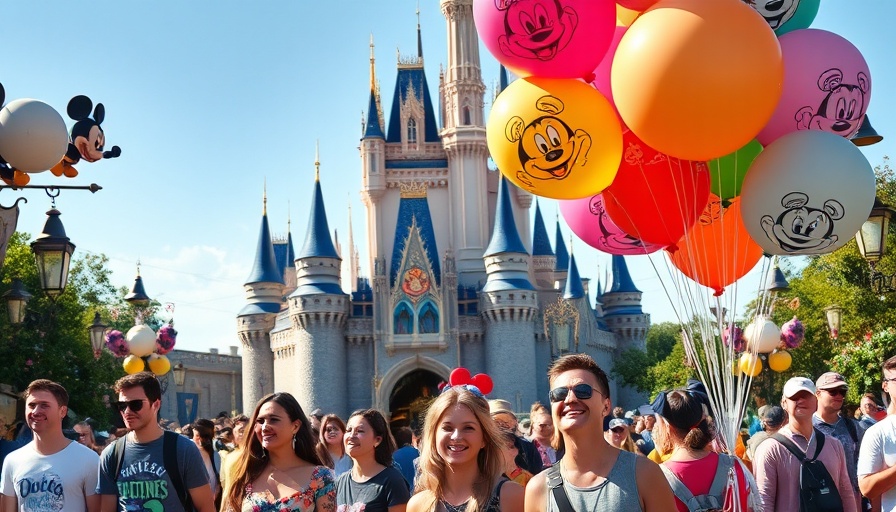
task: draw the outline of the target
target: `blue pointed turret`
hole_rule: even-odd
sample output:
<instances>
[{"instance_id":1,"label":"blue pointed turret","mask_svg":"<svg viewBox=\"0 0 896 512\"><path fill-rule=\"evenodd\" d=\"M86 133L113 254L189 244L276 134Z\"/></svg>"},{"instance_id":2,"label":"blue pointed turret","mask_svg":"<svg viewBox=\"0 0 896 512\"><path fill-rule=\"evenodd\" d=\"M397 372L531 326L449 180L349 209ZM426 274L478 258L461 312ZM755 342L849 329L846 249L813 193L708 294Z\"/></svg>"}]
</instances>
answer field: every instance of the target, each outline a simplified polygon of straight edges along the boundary
<instances>
[{"instance_id":1,"label":"blue pointed turret","mask_svg":"<svg viewBox=\"0 0 896 512\"><path fill-rule=\"evenodd\" d=\"M371 33L370 42L370 92L368 109L366 122L364 126L364 133L363 138L378 138L385 139L385 134L383 128L384 125L380 115L381 110L377 85L375 77L375 65L373 37Z\"/></svg>"},{"instance_id":2,"label":"blue pointed turret","mask_svg":"<svg viewBox=\"0 0 896 512\"><path fill-rule=\"evenodd\" d=\"M286 261L285 268L295 268L295 259L296 259L291 231L289 230L287 236Z\"/></svg>"},{"instance_id":3,"label":"blue pointed turret","mask_svg":"<svg viewBox=\"0 0 896 512\"><path fill-rule=\"evenodd\" d=\"M580 275L573 255L569 256L568 273L565 289L563 295L563 299L576 299L583 298L585 294Z\"/></svg>"},{"instance_id":4,"label":"blue pointed turret","mask_svg":"<svg viewBox=\"0 0 896 512\"><path fill-rule=\"evenodd\" d=\"M566 247L560 227L560 223L558 218L556 226L555 238L556 256L556 260L555 271L567 271L569 264L569 254Z\"/></svg>"},{"instance_id":5,"label":"blue pointed turret","mask_svg":"<svg viewBox=\"0 0 896 512\"><path fill-rule=\"evenodd\" d=\"M501 63L499 73L499 85L498 92L499 94L505 90L509 84L508 75L507 70L503 64Z\"/></svg>"},{"instance_id":6,"label":"blue pointed turret","mask_svg":"<svg viewBox=\"0 0 896 512\"><path fill-rule=\"evenodd\" d=\"M313 257L322 257L340 259L331 238L320 184L319 177L316 176L311 207L311 215L309 222L306 238L297 259Z\"/></svg>"},{"instance_id":7,"label":"blue pointed turret","mask_svg":"<svg viewBox=\"0 0 896 512\"><path fill-rule=\"evenodd\" d=\"M270 232L268 219L265 205L265 210L263 214L261 228L255 257L252 269L245 283L247 285L266 282L283 284L283 278L280 270L278 267L272 239Z\"/></svg>"},{"instance_id":8,"label":"blue pointed turret","mask_svg":"<svg viewBox=\"0 0 896 512\"><path fill-rule=\"evenodd\" d=\"M528 254L518 232L515 222L507 180L500 176L494 228L491 241L484 254L485 258L500 253L523 253Z\"/></svg>"},{"instance_id":9,"label":"blue pointed turret","mask_svg":"<svg viewBox=\"0 0 896 512\"><path fill-rule=\"evenodd\" d=\"M609 293L641 293L634 284L629 272L624 256L620 255L612 255L612 261L613 283Z\"/></svg>"},{"instance_id":10,"label":"blue pointed turret","mask_svg":"<svg viewBox=\"0 0 896 512\"><path fill-rule=\"evenodd\" d=\"M534 218L532 253L533 256L556 256L551 246L544 221L541 212L539 203L536 199L535 220Z\"/></svg>"}]
</instances>

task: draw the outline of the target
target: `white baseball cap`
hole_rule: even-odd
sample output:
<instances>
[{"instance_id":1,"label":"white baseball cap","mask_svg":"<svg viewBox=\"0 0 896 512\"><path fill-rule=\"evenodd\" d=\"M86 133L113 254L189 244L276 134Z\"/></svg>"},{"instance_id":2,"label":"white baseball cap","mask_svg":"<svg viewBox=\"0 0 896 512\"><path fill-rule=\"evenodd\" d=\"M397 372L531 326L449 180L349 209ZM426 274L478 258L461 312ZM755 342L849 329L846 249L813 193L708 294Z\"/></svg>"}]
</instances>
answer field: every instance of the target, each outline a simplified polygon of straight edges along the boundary
<instances>
[{"instance_id":1,"label":"white baseball cap","mask_svg":"<svg viewBox=\"0 0 896 512\"><path fill-rule=\"evenodd\" d=\"M810 379L803 377L793 377L786 382L783 388L783 397L789 399L801 391L807 391L814 395L816 392L816 388L814 384Z\"/></svg>"}]
</instances>

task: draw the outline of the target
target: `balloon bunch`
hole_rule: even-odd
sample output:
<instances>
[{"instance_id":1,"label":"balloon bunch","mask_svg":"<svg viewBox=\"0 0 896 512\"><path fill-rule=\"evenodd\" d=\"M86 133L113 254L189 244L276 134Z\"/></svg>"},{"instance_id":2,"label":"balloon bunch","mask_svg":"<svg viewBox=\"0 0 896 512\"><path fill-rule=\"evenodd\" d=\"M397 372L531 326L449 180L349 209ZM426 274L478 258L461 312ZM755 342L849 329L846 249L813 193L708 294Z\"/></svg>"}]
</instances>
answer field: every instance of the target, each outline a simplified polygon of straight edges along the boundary
<instances>
[{"instance_id":1,"label":"balloon bunch","mask_svg":"<svg viewBox=\"0 0 896 512\"><path fill-rule=\"evenodd\" d=\"M520 77L495 99L486 129L490 154L507 179L536 195L562 200L560 208L571 230L586 243L609 254L647 254L666 247L675 269L719 295L756 265L762 255L804 255L830 252L845 244L866 220L874 201L874 175L869 163L849 140L859 130L870 98L871 80L866 61L854 46L837 34L808 28L817 13L819 0L765 4L733 0L606 0L474 0L473 11L480 38L495 58Z\"/></svg>"},{"instance_id":2,"label":"balloon bunch","mask_svg":"<svg viewBox=\"0 0 896 512\"><path fill-rule=\"evenodd\" d=\"M483 395L489 394L493 389L493 381L489 375L481 373L472 376L468 369L463 367L458 367L451 371L447 385L440 387L441 391L448 387L460 386L469 388L474 388Z\"/></svg>"},{"instance_id":3,"label":"balloon bunch","mask_svg":"<svg viewBox=\"0 0 896 512\"><path fill-rule=\"evenodd\" d=\"M805 332L804 325L795 316L779 328L769 319L764 316L757 316L743 332L743 336L745 343L739 350L735 344L735 351L743 351L738 362L738 370L751 377L757 377L763 368L761 354L767 354L766 359L770 369L777 372L786 371L791 366L792 357L788 350L798 349L804 340Z\"/></svg>"},{"instance_id":4,"label":"balloon bunch","mask_svg":"<svg viewBox=\"0 0 896 512\"><path fill-rule=\"evenodd\" d=\"M147 369L159 377L166 374L171 370L171 363L165 354L171 352L175 346L177 333L171 321L161 327L156 334L150 327L141 324L133 326L124 336L119 330L111 330L106 333L105 338L106 346L115 357L124 358L122 364L124 371L128 374L138 373Z\"/></svg>"}]
</instances>

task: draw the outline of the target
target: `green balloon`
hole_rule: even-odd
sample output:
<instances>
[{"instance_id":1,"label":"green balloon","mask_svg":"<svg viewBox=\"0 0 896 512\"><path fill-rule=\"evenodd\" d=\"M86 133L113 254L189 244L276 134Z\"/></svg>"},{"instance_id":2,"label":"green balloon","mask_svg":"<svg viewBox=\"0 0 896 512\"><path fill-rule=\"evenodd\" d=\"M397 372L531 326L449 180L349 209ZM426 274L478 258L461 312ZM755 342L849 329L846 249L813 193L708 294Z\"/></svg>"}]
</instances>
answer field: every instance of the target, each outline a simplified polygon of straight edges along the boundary
<instances>
[{"instance_id":1,"label":"green balloon","mask_svg":"<svg viewBox=\"0 0 896 512\"><path fill-rule=\"evenodd\" d=\"M708 165L711 179L711 193L723 200L728 200L740 195L743 181L754 159L760 154L763 149L762 145L755 139L742 148L730 154L710 161Z\"/></svg>"}]
</instances>

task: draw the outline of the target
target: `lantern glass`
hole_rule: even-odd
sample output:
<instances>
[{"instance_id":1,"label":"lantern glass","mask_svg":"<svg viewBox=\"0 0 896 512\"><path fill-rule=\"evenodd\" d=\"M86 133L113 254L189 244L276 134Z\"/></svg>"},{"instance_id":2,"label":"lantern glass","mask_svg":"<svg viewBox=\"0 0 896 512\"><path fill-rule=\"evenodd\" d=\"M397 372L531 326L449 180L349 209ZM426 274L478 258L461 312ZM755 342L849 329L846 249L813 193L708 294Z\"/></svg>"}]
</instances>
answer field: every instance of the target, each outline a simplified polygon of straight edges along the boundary
<instances>
[{"instance_id":1,"label":"lantern glass","mask_svg":"<svg viewBox=\"0 0 896 512\"><path fill-rule=\"evenodd\" d=\"M60 212L54 208L47 212L47 219L43 231L30 246L35 257L42 288L47 295L54 299L63 292L67 283L70 262L75 246L66 235L60 217Z\"/></svg>"},{"instance_id":2,"label":"lantern glass","mask_svg":"<svg viewBox=\"0 0 896 512\"><path fill-rule=\"evenodd\" d=\"M838 306L834 305L827 308L825 310L828 325L832 339L837 339L841 326L842 309Z\"/></svg>"}]
</instances>

